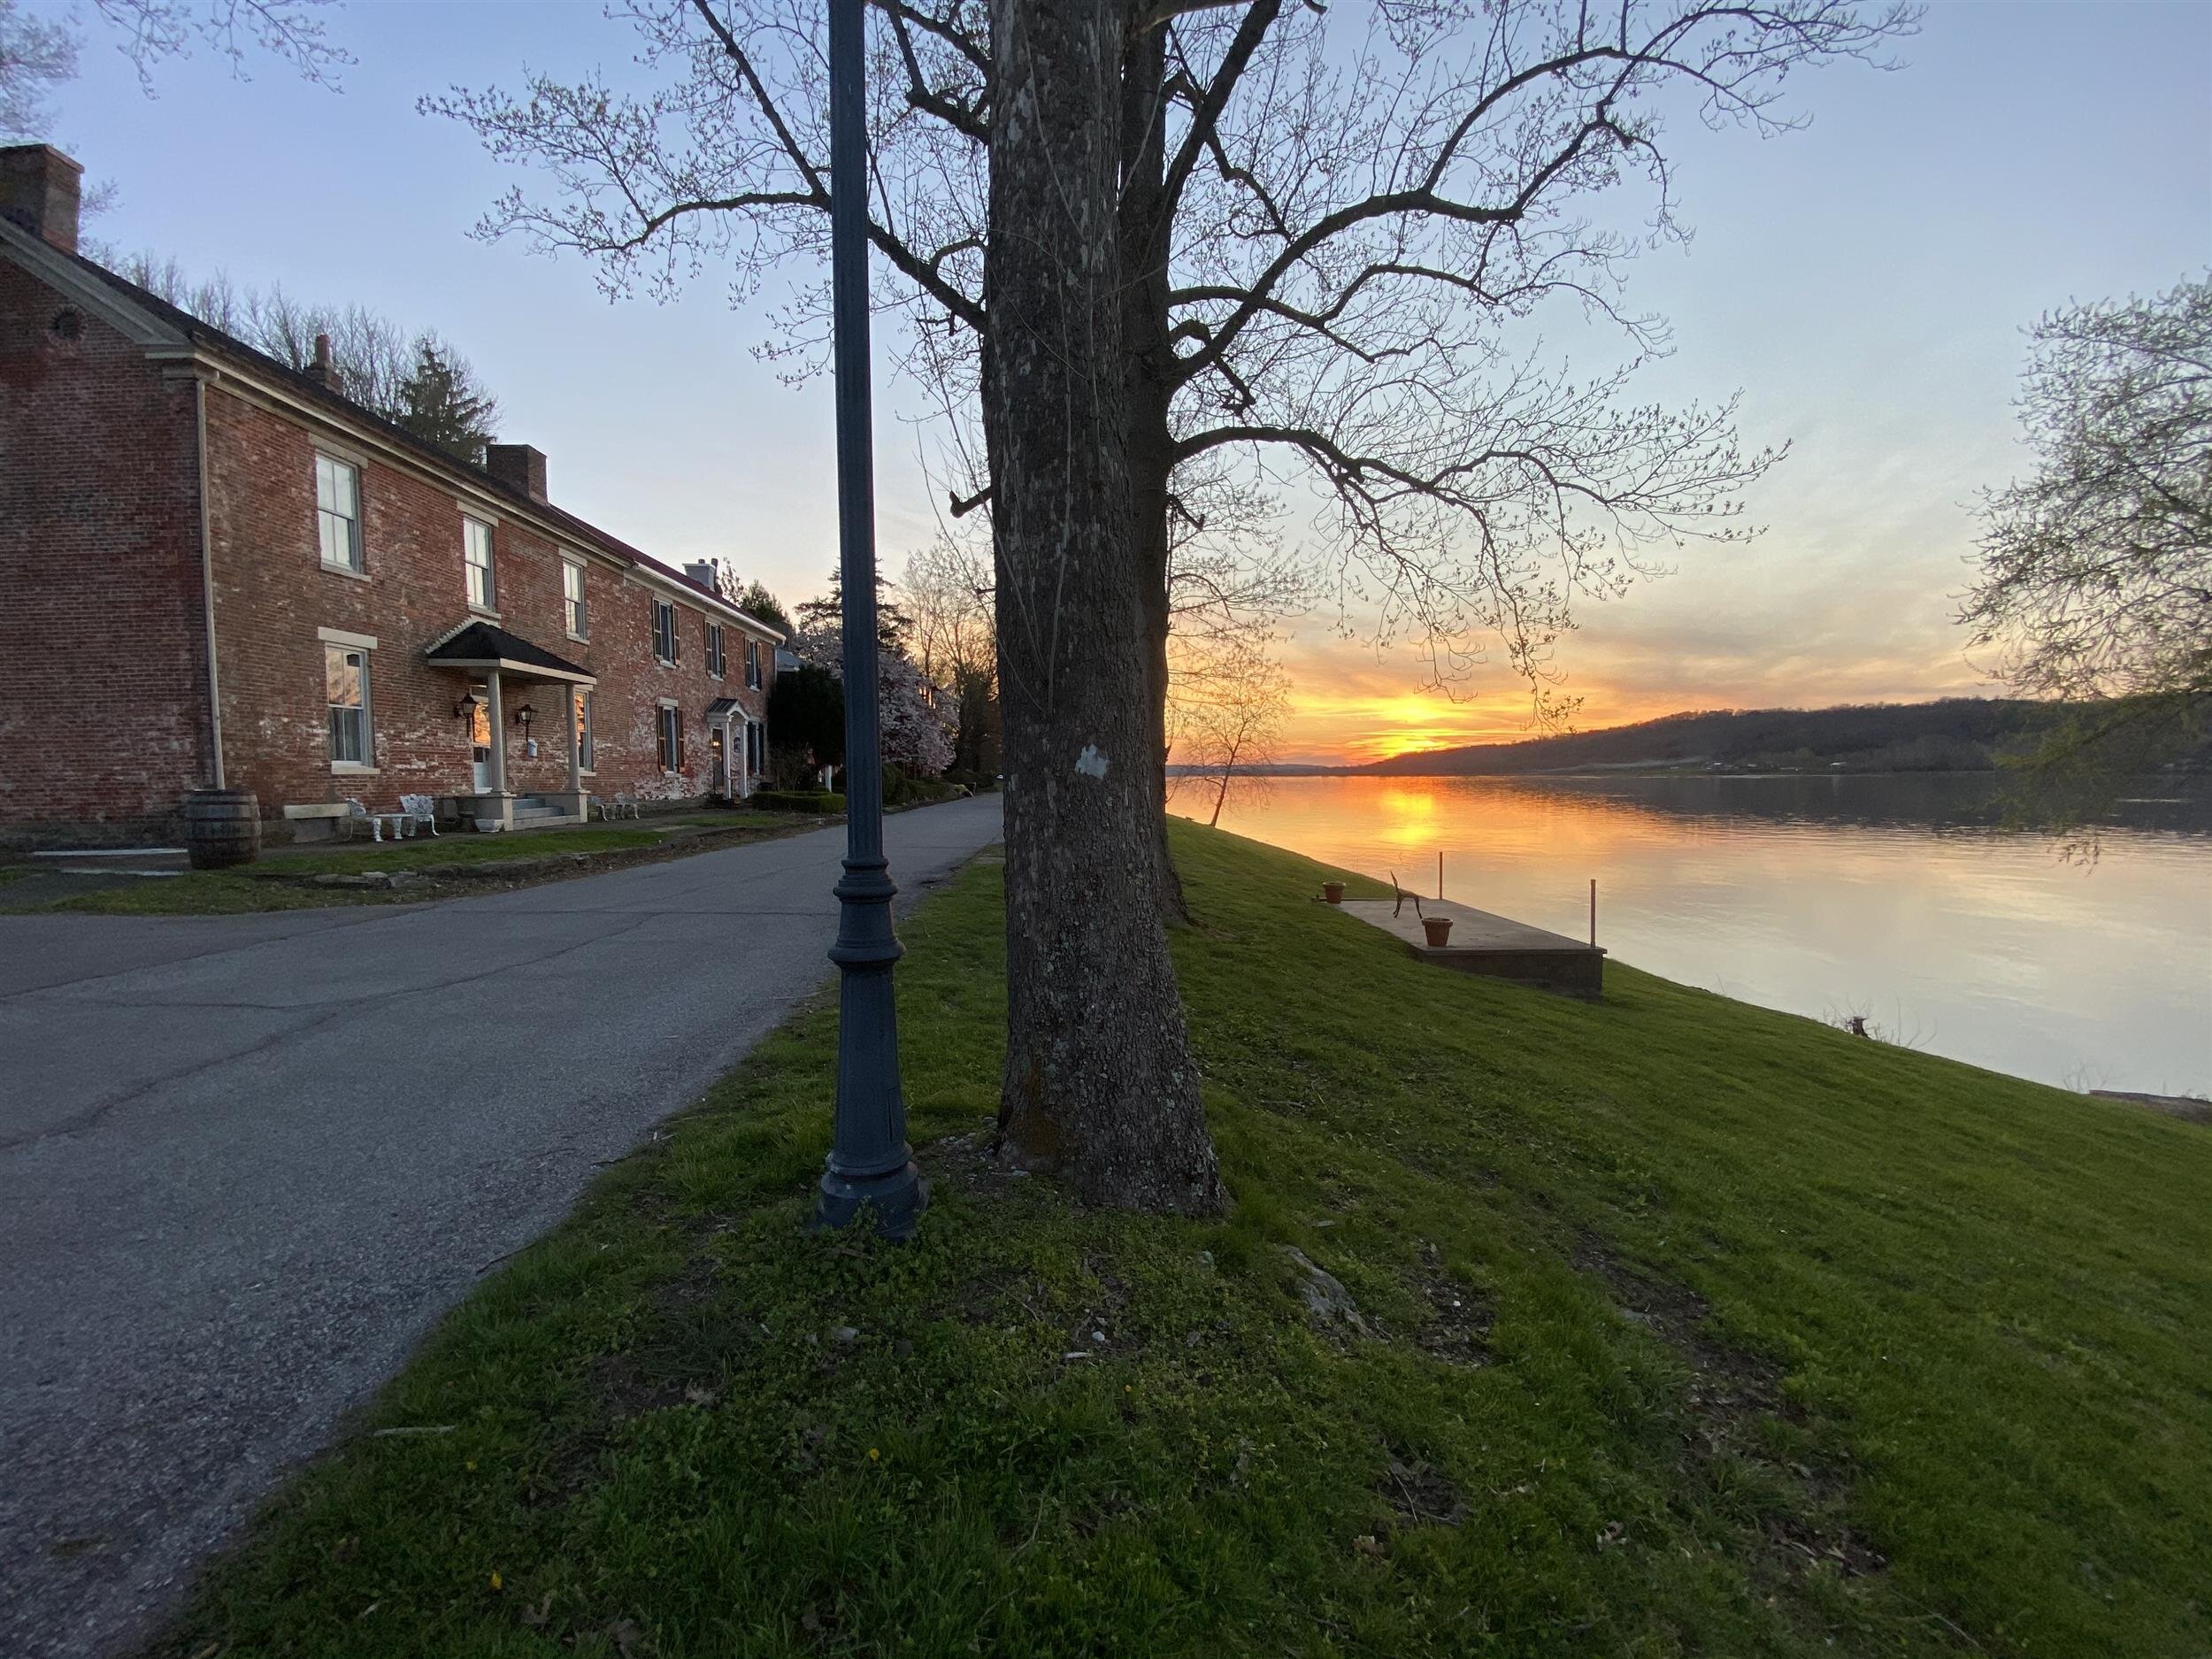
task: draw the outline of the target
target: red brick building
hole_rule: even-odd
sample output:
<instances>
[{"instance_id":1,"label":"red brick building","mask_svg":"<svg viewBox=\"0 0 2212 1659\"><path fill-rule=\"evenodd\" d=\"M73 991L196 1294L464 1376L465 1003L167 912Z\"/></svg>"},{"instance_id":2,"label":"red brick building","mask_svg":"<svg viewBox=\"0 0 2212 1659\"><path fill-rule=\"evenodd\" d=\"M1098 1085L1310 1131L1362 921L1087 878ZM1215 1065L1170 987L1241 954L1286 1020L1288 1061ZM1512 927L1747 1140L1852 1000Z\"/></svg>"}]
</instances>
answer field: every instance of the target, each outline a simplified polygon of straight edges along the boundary
<instances>
[{"instance_id":1,"label":"red brick building","mask_svg":"<svg viewBox=\"0 0 2212 1659\"><path fill-rule=\"evenodd\" d=\"M398 810L403 794L434 796L441 814L491 827L584 817L591 795L671 801L747 794L765 762L765 704L780 633L719 598L707 566L674 570L549 503L544 456L526 445L492 445L480 471L349 402L325 365L295 373L77 254L78 165L45 145L0 150L0 829L143 833L172 824L188 789L250 789L265 819L318 827L357 799L372 811Z\"/></svg>"}]
</instances>

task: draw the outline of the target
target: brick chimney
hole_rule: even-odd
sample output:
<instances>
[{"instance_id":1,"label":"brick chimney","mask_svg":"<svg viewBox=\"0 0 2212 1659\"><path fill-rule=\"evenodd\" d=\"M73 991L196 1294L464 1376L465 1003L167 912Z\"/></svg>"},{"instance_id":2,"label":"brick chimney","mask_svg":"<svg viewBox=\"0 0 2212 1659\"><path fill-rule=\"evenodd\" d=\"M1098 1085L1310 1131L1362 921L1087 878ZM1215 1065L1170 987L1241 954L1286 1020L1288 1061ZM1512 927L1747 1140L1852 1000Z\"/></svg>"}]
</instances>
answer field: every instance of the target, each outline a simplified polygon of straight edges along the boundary
<instances>
[{"instance_id":1,"label":"brick chimney","mask_svg":"<svg viewBox=\"0 0 2212 1659\"><path fill-rule=\"evenodd\" d=\"M526 444L490 443L486 446L485 469L494 479L524 491L534 501L547 503L547 458L541 451Z\"/></svg>"},{"instance_id":2,"label":"brick chimney","mask_svg":"<svg viewBox=\"0 0 2212 1659\"><path fill-rule=\"evenodd\" d=\"M342 396L344 391L342 377L334 360L330 339L326 334L318 334L315 339L313 360L303 372L307 379L330 391Z\"/></svg>"},{"instance_id":3,"label":"brick chimney","mask_svg":"<svg viewBox=\"0 0 2212 1659\"><path fill-rule=\"evenodd\" d=\"M27 144L0 149L0 213L64 252L74 254L78 246L81 165L47 144Z\"/></svg>"}]
</instances>

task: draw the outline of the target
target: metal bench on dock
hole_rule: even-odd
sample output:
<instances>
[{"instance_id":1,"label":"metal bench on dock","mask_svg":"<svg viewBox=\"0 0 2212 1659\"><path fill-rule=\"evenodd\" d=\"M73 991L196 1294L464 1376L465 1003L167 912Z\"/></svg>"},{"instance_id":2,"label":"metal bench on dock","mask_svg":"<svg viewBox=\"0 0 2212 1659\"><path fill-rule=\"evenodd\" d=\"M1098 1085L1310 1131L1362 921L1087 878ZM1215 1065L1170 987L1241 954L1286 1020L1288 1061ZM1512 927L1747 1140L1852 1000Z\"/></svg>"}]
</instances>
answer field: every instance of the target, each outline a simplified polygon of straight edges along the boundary
<instances>
[{"instance_id":1,"label":"metal bench on dock","mask_svg":"<svg viewBox=\"0 0 2212 1659\"><path fill-rule=\"evenodd\" d=\"M1464 972L1499 978L1589 1000L1601 998L1605 949L1448 900L1424 899L1417 912L1409 895L1402 905L1388 900L1346 900L1339 906L1346 914L1398 937L1417 957ZM1448 944L1432 948L1424 941L1423 917L1450 916L1453 925Z\"/></svg>"}]
</instances>

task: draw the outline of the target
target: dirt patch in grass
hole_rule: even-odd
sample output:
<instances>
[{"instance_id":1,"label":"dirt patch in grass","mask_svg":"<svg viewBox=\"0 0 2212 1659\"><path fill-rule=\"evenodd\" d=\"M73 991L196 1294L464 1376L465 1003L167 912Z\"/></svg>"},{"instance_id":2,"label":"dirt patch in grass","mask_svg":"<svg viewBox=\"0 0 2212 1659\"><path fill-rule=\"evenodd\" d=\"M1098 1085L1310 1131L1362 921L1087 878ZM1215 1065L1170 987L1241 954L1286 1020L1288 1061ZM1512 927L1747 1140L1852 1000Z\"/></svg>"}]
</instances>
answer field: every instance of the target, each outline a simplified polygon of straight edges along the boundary
<instances>
[{"instance_id":1,"label":"dirt patch in grass","mask_svg":"<svg viewBox=\"0 0 2212 1659\"><path fill-rule=\"evenodd\" d=\"M1682 1396L1684 1462L1703 1465L1708 1474L1729 1460L1755 1470L1769 1490L1787 1494L1786 1504L1764 1506L1757 1517L1770 1563L1792 1576L1824 1570L1859 1578L1886 1570L1887 1557L1850 1526L1843 1513L1849 1499L1850 1472L1831 1458L1785 1456L1775 1450L1770 1424L1803 1425L1806 1415L1786 1391L1784 1368L1770 1359L1727 1344L1709 1331L1711 1308L1694 1290L1619 1259L1595 1239L1586 1236L1574 1247L1573 1265L1601 1281L1622 1316L1652 1333L1691 1373Z\"/></svg>"},{"instance_id":2,"label":"dirt patch in grass","mask_svg":"<svg viewBox=\"0 0 2212 1659\"><path fill-rule=\"evenodd\" d=\"M686 1387L672 1378L649 1376L631 1354L621 1353L600 1356L589 1366L588 1379L601 1420L611 1425L684 1402Z\"/></svg>"},{"instance_id":3,"label":"dirt patch in grass","mask_svg":"<svg viewBox=\"0 0 2212 1659\"><path fill-rule=\"evenodd\" d=\"M1708 1428L1716 1450L1738 1440L1745 1420L1759 1413L1784 1409L1783 1373L1778 1364L1716 1340L1705 1328L1712 1314L1709 1304L1691 1288L1626 1264L1593 1238L1579 1240L1571 1258L1578 1270L1601 1279L1616 1307L1629 1322L1642 1326L1690 1366L1692 1377L1685 1399L1691 1415Z\"/></svg>"},{"instance_id":4,"label":"dirt patch in grass","mask_svg":"<svg viewBox=\"0 0 2212 1659\"><path fill-rule=\"evenodd\" d=\"M1443 1265L1436 1245L1424 1242L1417 1266L1407 1275L1409 1288L1429 1310L1429 1318L1411 1334L1415 1346L1431 1357L1456 1366L1475 1367L1486 1363L1490 1356L1487 1342L1494 1315L1487 1299L1466 1285Z\"/></svg>"},{"instance_id":5,"label":"dirt patch in grass","mask_svg":"<svg viewBox=\"0 0 2212 1659\"><path fill-rule=\"evenodd\" d=\"M941 1138L916 1150L916 1164L933 1191L940 1181L985 1203L995 1203L1007 1197L1012 1189L1034 1179L1029 1172L1015 1166L1000 1154L996 1122L987 1118L970 1133Z\"/></svg>"},{"instance_id":6,"label":"dirt patch in grass","mask_svg":"<svg viewBox=\"0 0 2212 1659\"><path fill-rule=\"evenodd\" d=\"M1465 1504L1460 1490L1453 1481L1425 1462L1393 1453L1375 1489L1386 1502L1401 1526L1456 1525L1465 1514Z\"/></svg>"}]
</instances>

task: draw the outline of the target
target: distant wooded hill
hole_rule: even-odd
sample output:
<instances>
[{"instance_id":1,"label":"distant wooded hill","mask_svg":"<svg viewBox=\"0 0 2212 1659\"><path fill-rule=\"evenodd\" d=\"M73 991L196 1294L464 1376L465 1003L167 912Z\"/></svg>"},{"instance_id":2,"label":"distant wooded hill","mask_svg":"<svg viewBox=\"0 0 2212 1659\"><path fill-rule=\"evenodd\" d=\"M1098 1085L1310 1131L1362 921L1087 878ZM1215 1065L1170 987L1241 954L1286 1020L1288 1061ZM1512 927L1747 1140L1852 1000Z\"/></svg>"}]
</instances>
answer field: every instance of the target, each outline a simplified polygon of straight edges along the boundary
<instances>
[{"instance_id":1,"label":"distant wooded hill","mask_svg":"<svg viewBox=\"0 0 2212 1659\"><path fill-rule=\"evenodd\" d=\"M1853 705L1815 710L1725 710L1686 712L1615 728L1404 755L1360 768L1361 772L1420 775L1506 774L1579 769L1708 766L1786 770L1835 767L1871 772L1985 770L2003 754L2025 749L2056 711L2050 704L2018 700L1958 698L1920 703Z\"/></svg>"}]
</instances>

